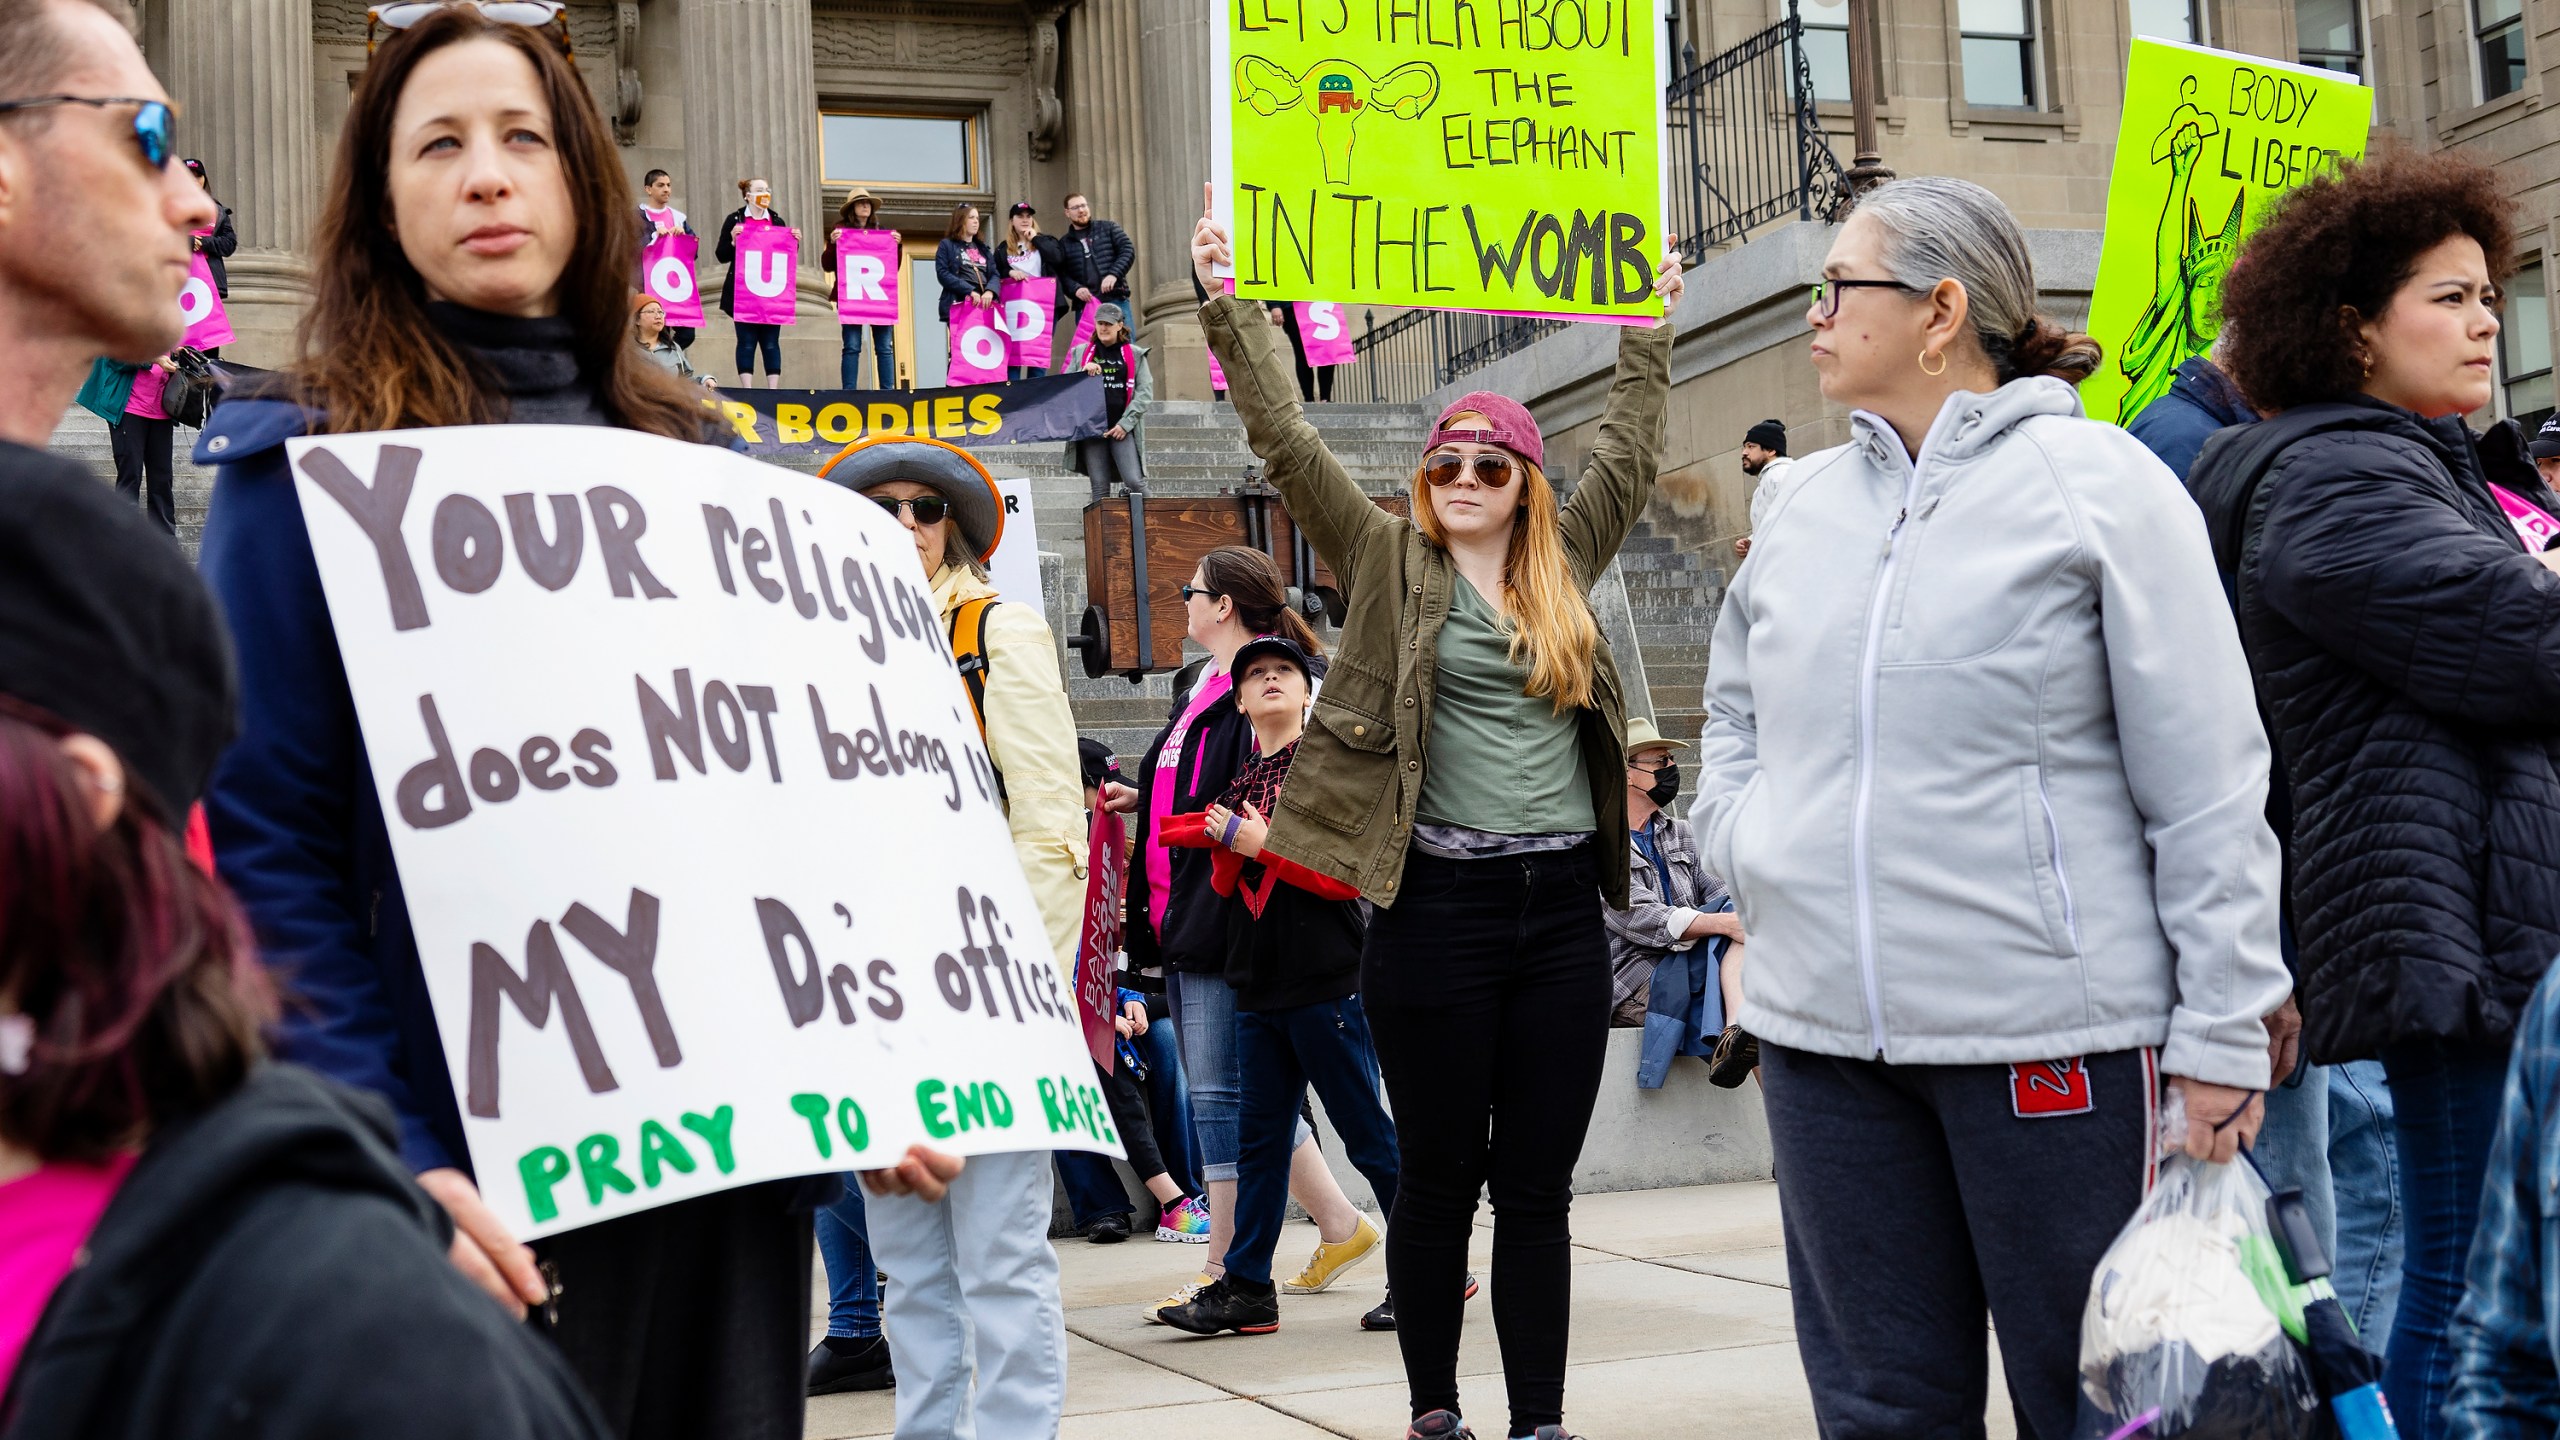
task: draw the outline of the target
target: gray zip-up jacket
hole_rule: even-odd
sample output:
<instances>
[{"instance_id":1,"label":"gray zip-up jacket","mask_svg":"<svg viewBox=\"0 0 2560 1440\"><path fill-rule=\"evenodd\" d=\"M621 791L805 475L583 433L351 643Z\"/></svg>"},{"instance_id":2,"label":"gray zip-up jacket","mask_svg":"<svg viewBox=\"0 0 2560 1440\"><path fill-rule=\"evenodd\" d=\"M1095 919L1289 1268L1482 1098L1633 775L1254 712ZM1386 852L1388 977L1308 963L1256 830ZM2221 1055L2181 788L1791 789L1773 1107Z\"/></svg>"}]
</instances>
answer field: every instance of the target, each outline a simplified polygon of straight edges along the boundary
<instances>
[{"instance_id":1,"label":"gray zip-up jacket","mask_svg":"<svg viewBox=\"0 0 2560 1440\"><path fill-rule=\"evenodd\" d=\"M2159 1045L2165 1073L2257 1089L2270 1078L2263 1021L2290 989L2277 942L2278 852L2263 814L2270 762L2246 666L2198 511L2170 472L2122 429L2086 420L2070 385L2040 376L1949 398L1912 463L1889 424L1858 411L1851 444L1802 459L1736 575L1714 635L1694 822L1709 870L1726 878L1751 943L1741 1024L1766 1041L1817 1053L1918 1064L2017 1063Z\"/></svg>"}]
</instances>

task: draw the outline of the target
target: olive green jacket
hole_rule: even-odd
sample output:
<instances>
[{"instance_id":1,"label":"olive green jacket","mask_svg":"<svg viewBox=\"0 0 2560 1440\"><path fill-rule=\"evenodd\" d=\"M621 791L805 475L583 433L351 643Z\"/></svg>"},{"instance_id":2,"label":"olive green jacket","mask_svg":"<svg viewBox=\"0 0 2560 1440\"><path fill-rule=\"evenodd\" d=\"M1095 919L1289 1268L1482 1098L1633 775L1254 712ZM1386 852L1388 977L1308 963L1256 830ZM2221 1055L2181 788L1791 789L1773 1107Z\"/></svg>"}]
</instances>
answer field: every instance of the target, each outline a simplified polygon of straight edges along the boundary
<instances>
[{"instance_id":1,"label":"olive green jacket","mask_svg":"<svg viewBox=\"0 0 2560 1440\"><path fill-rule=\"evenodd\" d=\"M1273 821L1268 846L1301 865L1351 884L1382 908L1396 901L1425 765L1434 693L1438 635L1459 579L1449 552L1425 539L1416 526L1377 507L1336 461L1301 411L1292 371L1258 305L1218 295L1201 308L1202 321L1250 443L1293 520L1338 578L1349 613ZM1601 575L1649 501L1660 456L1669 386L1670 326L1624 329L1608 404L1582 482L1561 510L1560 527L1568 561L1586 593ZM1600 836L1626 833L1622 687L1605 637L1596 654L1594 703L1580 713L1578 729ZM1607 903L1627 906L1629 846L1604 842L1598 854Z\"/></svg>"}]
</instances>

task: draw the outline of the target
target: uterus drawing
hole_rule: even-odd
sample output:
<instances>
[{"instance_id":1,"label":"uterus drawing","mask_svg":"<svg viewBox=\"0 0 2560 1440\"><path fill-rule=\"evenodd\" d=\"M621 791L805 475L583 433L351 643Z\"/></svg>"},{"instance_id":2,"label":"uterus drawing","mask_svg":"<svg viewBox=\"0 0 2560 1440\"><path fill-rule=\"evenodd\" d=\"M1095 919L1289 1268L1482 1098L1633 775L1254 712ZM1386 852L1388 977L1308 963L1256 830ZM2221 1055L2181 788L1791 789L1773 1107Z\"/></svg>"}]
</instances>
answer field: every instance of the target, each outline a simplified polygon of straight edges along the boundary
<instances>
[{"instance_id":1,"label":"uterus drawing","mask_svg":"<svg viewBox=\"0 0 2560 1440\"><path fill-rule=\"evenodd\" d=\"M1235 67L1237 98L1265 117L1296 108L1312 114L1316 142L1328 184L1349 184L1356 129L1364 117L1380 111L1397 120L1418 118L1436 101L1439 84L1436 68L1423 60L1406 63L1373 80L1361 66L1346 60L1325 58L1295 77L1282 66L1256 55L1240 56Z\"/></svg>"}]
</instances>

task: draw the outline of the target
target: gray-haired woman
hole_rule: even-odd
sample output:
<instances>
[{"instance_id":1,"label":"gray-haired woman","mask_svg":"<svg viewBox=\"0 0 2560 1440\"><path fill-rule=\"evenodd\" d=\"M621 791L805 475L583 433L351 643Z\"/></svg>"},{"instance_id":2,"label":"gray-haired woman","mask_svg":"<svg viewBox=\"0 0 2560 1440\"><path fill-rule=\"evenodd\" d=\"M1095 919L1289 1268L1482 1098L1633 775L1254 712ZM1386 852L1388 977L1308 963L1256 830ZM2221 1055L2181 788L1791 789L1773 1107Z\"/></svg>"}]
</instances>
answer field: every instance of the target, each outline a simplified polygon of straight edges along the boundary
<instances>
[{"instance_id":1,"label":"gray-haired woman","mask_svg":"<svg viewBox=\"0 0 2560 1440\"><path fill-rule=\"evenodd\" d=\"M2277 850L2263 818L2269 754L2199 513L2170 472L2120 429L2084 419L2074 388L2098 363L2096 345L2039 317L2026 239L1996 197L1969 182L1927 176L1884 185L1863 199L1833 245L1807 317L1824 396L1853 410L1851 443L1804 459L1757 532L1715 633L1696 820L1709 871L1727 877L1753 945L1740 1023L1760 1039L1799 1338L1823 1432L1834 1440L1981 1432L1987 1302L2022 1433L2059 1440L2072 1430L2080 1312L2094 1265L2145 1192L2162 1074L2184 1102L2188 1153L2222 1160L2253 1133L2270 1066L2263 1017L2290 989L2277 949Z\"/></svg>"}]
</instances>

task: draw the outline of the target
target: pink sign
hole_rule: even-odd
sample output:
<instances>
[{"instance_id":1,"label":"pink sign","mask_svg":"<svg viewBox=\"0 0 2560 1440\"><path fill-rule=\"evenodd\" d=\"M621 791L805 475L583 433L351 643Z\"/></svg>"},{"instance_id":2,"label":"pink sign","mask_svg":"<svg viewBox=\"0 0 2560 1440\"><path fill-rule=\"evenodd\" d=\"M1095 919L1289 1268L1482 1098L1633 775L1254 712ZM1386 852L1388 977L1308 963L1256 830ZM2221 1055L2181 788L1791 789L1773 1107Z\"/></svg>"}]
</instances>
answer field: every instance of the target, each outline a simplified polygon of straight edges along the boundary
<instances>
[{"instance_id":1,"label":"pink sign","mask_svg":"<svg viewBox=\"0 0 2560 1440\"><path fill-rule=\"evenodd\" d=\"M698 238L680 233L654 236L644 248L642 258L642 292L660 301L668 326L699 326L705 320L696 281L695 265L699 248Z\"/></svg>"},{"instance_id":2,"label":"pink sign","mask_svg":"<svg viewBox=\"0 0 2560 1440\"><path fill-rule=\"evenodd\" d=\"M737 322L788 325L796 320L796 298L797 239L789 229L769 222L749 220L736 231L732 316Z\"/></svg>"},{"instance_id":3,"label":"pink sign","mask_svg":"<svg viewBox=\"0 0 2560 1440\"><path fill-rule=\"evenodd\" d=\"M2493 482L2490 487L2505 516L2528 551L2538 553L2550 548L2555 538L2560 536L2560 521L2520 495Z\"/></svg>"},{"instance_id":4,"label":"pink sign","mask_svg":"<svg viewBox=\"0 0 2560 1440\"><path fill-rule=\"evenodd\" d=\"M1009 340L998 307L964 302L953 306L948 321L950 347L947 378L953 386L1005 381Z\"/></svg>"},{"instance_id":5,"label":"pink sign","mask_svg":"<svg viewBox=\"0 0 2560 1440\"><path fill-rule=\"evenodd\" d=\"M899 232L888 229L843 229L837 234L837 306L840 323L895 326L899 319L899 293L896 280L901 248Z\"/></svg>"},{"instance_id":6,"label":"pink sign","mask_svg":"<svg viewBox=\"0 0 2560 1440\"><path fill-rule=\"evenodd\" d=\"M1222 369L1213 351L1203 351L1206 356L1210 381L1213 391L1222 392L1228 388Z\"/></svg>"},{"instance_id":7,"label":"pink sign","mask_svg":"<svg viewBox=\"0 0 2560 1440\"><path fill-rule=\"evenodd\" d=\"M190 273L178 300L187 327L180 343L187 348L208 349L229 343L236 338L205 257L199 252L191 257Z\"/></svg>"},{"instance_id":8,"label":"pink sign","mask_svg":"<svg viewBox=\"0 0 2560 1440\"><path fill-rule=\"evenodd\" d=\"M1308 364L1315 367L1349 363L1355 359L1355 349L1349 336L1343 307L1338 302L1293 302L1301 344Z\"/></svg>"},{"instance_id":9,"label":"pink sign","mask_svg":"<svg viewBox=\"0 0 2560 1440\"><path fill-rule=\"evenodd\" d=\"M1052 362L1056 285L1055 278L1002 281L998 291L1003 319L1008 338L1008 365L1046 371Z\"/></svg>"},{"instance_id":10,"label":"pink sign","mask_svg":"<svg viewBox=\"0 0 2560 1440\"><path fill-rule=\"evenodd\" d=\"M1082 306L1070 340L1069 357L1071 364L1081 366L1090 358L1094 333L1097 325L1097 312L1100 301L1091 301Z\"/></svg>"},{"instance_id":11,"label":"pink sign","mask_svg":"<svg viewBox=\"0 0 2560 1440\"><path fill-rule=\"evenodd\" d=\"M1076 991L1085 1039L1097 1065L1109 1072L1116 1063L1116 1032L1113 1022L1117 1012L1116 962L1123 930L1123 895L1127 870L1127 836L1119 816L1096 809L1089 838L1090 859L1083 926L1076 967Z\"/></svg>"}]
</instances>

